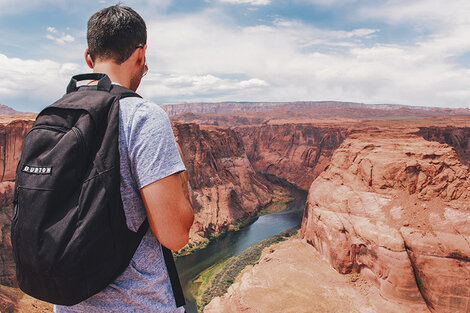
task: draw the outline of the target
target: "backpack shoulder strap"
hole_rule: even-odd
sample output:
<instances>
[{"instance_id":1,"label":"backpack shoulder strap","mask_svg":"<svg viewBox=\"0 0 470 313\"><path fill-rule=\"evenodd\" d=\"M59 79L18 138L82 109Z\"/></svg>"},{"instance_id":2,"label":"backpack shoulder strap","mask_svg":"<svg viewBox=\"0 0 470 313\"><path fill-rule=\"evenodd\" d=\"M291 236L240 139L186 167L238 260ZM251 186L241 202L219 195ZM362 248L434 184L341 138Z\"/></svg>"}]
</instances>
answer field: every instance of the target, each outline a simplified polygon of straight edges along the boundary
<instances>
[{"instance_id":1,"label":"backpack shoulder strap","mask_svg":"<svg viewBox=\"0 0 470 313\"><path fill-rule=\"evenodd\" d=\"M165 246L161 245L163 256L170 280L171 285L177 308L186 304L182 287L180 282L179 277L176 266L173 256L172 252L167 248ZM146 218L139 228L137 233L139 242L143 239L143 237L146 233L149 227L148 219Z\"/></svg>"},{"instance_id":2,"label":"backpack shoulder strap","mask_svg":"<svg viewBox=\"0 0 470 313\"><path fill-rule=\"evenodd\" d=\"M173 292L175 298L176 306L179 307L185 305L185 300L182 288L177 271L175 263L172 252L167 248L161 245L164 258L165 262L168 272Z\"/></svg>"}]
</instances>

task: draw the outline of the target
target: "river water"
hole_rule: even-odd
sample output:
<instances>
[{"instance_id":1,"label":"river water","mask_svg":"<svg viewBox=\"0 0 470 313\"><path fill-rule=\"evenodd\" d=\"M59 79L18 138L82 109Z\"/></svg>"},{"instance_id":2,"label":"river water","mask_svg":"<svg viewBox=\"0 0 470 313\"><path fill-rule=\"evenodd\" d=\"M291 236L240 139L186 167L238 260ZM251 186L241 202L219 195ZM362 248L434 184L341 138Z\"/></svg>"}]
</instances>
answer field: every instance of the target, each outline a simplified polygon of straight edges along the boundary
<instances>
[{"instance_id":1,"label":"river water","mask_svg":"<svg viewBox=\"0 0 470 313\"><path fill-rule=\"evenodd\" d=\"M288 229L296 226L300 226L307 196L307 192L299 191L294 192L295 199L289 202L285 211L261 216L253 223L236 232L231 232L219 239L212 241L205 249L195 252L190 255L177 259L176 264L187 303L185 307L188 313L197 313L197 309L193 297L190 292L191 282L198 274L214 264L221 262L233 256L238 255L248 248L256 244L265 239L280 233Z\"/></svg>"}]
</instances>

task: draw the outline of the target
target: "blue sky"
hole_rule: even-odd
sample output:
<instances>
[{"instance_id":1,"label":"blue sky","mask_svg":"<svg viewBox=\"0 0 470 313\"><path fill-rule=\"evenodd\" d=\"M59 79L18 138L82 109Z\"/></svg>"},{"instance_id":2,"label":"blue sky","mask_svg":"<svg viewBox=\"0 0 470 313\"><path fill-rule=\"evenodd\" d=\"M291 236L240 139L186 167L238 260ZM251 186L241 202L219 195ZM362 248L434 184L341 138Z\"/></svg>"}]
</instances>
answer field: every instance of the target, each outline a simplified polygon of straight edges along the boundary
<instances>
[{"instance_id":1,"label":"blue sky","mask_svg":"<svg viewBox=\"0 0 470 313\"><path fill-rule=\"evenodd\" d=\"M147 56L150 70L138 91L144 96L160 104L184 102L337 100L370 103L393 103L425 106L470 107L470 2L463 0L293 0L289 1L267 0L127 0L120 3L133 7L146 20L149 38ZM0 0L0 102L18 110L36 112L61 96L71 75L89 71L83 60L83 52L86 47L86 22L93 13L116 2L112 1L18 0Z\"/></svg>"}]
</instances>

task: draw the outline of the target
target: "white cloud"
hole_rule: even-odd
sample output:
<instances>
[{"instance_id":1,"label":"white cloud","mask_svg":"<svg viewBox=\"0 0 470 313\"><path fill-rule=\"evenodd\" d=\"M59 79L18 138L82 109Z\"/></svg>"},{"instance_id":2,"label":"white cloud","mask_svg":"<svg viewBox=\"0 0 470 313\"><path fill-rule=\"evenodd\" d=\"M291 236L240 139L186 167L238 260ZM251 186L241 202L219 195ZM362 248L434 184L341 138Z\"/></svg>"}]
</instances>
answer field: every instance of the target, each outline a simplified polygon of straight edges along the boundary
<instances>
[{"instance_id":1,"label":"white cloud","mask_svg":"<svg viewBox=\"0 0 470 313\"><path fill-rule=\"evenodd\" d=\"M53 27L49 26L48 28L47 26L47 31L51 33L57 33L57 30Z\"/></svg>"},{"instance_id":2,"label":"white cloud","mask_svg":"<svg viewBox=\"0 0 470 313\"><path fill-rule=\"evenodd\" d=\"M67 43L70 43L75 41L74 37L68 34L63 33L59 33L54 27L47 27L47 31L46 38L53 41L58 44L63 45Z\"/></svg>"},{"instance_id":3,"label":"white cloud","mask_svg":"<svg viewBox=\"0 0 470 313\"><path fill-rule=\"evenodd\" d=\"M239 4L247 4L256 6L265 5L269 5L271 2L271 0L219 0L219 1L224 3Z\"/></svg>"},{"instance_id":4,"label":"white cloud","mask_svg":"<svg viewBox=\"0 0 470 313\"><path fill-rule=\"evenodd\" d=\"M470 101L464 97L470 83L469 71L450 62L444 57L449 53L437 53L428 46L446 38L437 36L412 45L366 45L360 40L376 34L378 30L366 28L349 31L323 30L293 20L279 20L272 24L249 27L239 27L228 17L219 11L211 10L199 14L157 19L148 22L149 34L148 56L151 76L153 69L160 74L153 73L153 80L143 81L142 93L156 100L163 99L167 102L190 101L249 100L256 101L333 100L356 101L370 103L398 103L415 105L468 106ZM233 80L221 79L225 74L235 73L245 79ZM249 85L259 80L259 87L243 91L244 83ZM453 45L459 45L458 40L454 40ZM462 29L461 36L465 33Z\"/></svg>"},{"instance_id":5,"label":"white cloud","mask_svg":"<svg viewBox=\"0 0 470 313\"><path fill-rule=\"evenodd\" d=\"M142 94L147 97L154 98L163 97L184 97L188 96L195 97L199 97L200 95L215 96L222 94L236 94L242 92L250 92L264 88L269 86L266 82L260 79L255 78L242 80L232 79L225 79L212 75L196 75L192 76L188 75L174 76L170 76L158 74L151 74L143 81Z\"/></svg>"},{"instance_id":6,"label":"white cloud","mask_svg":"<svg viewBox=\"0 0 470 313\"><path fill-rule=\"evenodd\" d=\"M444 0L387 0L385 1L379 1L374 4L370 3L359 7L359 11L363 17L385 20L392 23L409 22L413 24L418 24L427 27L434 27L437 29L448 26L460 25L469 23L468 17L470 13L470 3L466 0L454 0L450 1Z\"/></svg>"},{"instance_id":7,"label":"white cloud","mask_svg":"<svg viewBox=\"0 0 470 313\"><path fill-rule=\"evenodd\" d=\"M341 6L358 2L358 0L295 0L295 2L300 2L309 3L322 6ZM362 0L364 2L368 2L370 1L366 1Z\"/></svg>"},{"instance_id":8,"label":"white cloud","mask_svg":"<svg viewBox=\"0 0 470 313\"><path fill-rule=\"evenodd\" d=\"M376 44L370 38L378 38L382 33L382 29L366 27L344 30L321 29L300 21L280 18L253 26L241 26L221 9L212 9L196 13L166 16L159 14L148 16L147 23L149 36L148 61L150 72L144 79L139 92L157 102L240 100L263 101L336 100L376 103L398 103L415 105L469 107L470 69L456 63L455 58L470 52L470 21L466 20L470 13L470 5L460 0L447 3L435 0L357 1L357 10L350 13L363 21L372 19L412 27L422 27L427 30L418 41L405 44ZM86 67L75 63L63 63L47 60L25 60L10 58L0 54L0 98L29 94L38 98L50 100L51 96L60 96L70 75L89 71ZM53 53L71 55L73 51L82 57L84 47L71 39L58 27L48 26L46 34L54 43L63 44L60 50L51 41L49 55ZM330 5L355 2L352 0L309 0L317 4ZM135 0L133 2L151 6L150 1Z\"/></svg>"},{"instance_id":9,"label":"white cloud","mask_svg":"<svg viewBox=\"0 0 470 313\"><path fill-rule=\"evenodd\" d=\"M88 71L85 66L72 63L66 63L62 64L51 60L25 60L17 58L10 58L0 53L0 98L17 98L32 97L39 101L43 100L46 103L52 101L60 96L64 93L66 85L71 76L78 73Z\"/></svg>"}]
</instances>

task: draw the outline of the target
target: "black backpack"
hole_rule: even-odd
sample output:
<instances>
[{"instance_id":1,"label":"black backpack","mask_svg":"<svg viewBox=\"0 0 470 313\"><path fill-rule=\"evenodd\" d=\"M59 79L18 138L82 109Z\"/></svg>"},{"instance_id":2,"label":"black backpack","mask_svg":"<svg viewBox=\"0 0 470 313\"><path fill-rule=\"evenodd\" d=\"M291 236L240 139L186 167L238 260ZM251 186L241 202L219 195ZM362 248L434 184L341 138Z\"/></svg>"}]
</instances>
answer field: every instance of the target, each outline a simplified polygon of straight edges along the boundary
<instances>
[{"instance_id":1,"label":"black backpack","mask_svg":"<svg viewBox=\"0 0 470 313\"><path fill-rule=\"evenodd\" d=\"M21 289L26 293L41 300L62 305L74 305L96 294L117 278L127 267L148 228L147 218L136 233L128 229L120 193L120 163L118 145L119 121L119 99L140 96L125 87L113 85L107 75L93 73L74 76L68 85L66 95L40 112L32 128L25 138L16 173L16 181L13 201L14 209L11 231L11 236L16 265L17 280ZM171 252L162 246L177 306L184 305L184 299ZM76 87L79 80L99 80L97 85Z\"/></svg>"}]
</instances>

